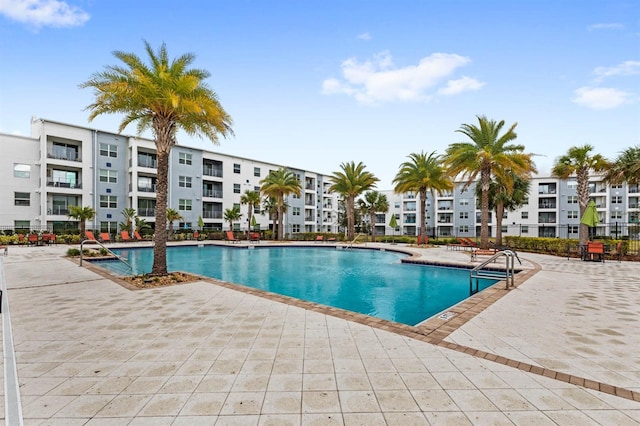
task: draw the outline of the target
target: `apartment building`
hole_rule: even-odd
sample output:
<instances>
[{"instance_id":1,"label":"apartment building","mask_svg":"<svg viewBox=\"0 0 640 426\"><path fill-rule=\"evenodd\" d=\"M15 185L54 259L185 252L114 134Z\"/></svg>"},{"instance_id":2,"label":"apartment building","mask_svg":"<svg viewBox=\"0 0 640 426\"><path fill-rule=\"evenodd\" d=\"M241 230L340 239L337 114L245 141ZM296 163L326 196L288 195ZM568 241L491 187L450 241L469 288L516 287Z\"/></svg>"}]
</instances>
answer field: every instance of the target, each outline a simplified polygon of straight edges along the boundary
<instances>
[{"instance_id":1,"label":"apartment building","mask_svg":"<svg viewBox=\"0 0 640 426\"><path fill-rule=\"evenodd\" d=\"M580 220L577 190L577 181L573 178L564 180L549 176L540 175L532 178L528 200L522 207L514 211L504 213L502 224L503 236L521 236L563 238L578 238ZM433 196L428 194L426 202L426 233L432 237L474 237L480 235L480 200L476 195L475 183L464 190L464 182L457 182L453 191L447 192ZM600 224L594 231L596 236L631 236L636 240L640 231L639 185L609 185L603 182L603 177L599 175L590 176L589 187L590 198L594 200L599 214ZM376 218L376 234L381 235L393 235L394 231L388 224L392 215L395 215L398 226L395 231L396 235L416 235L420 234L419 203L418 197L415 193L396 194L392 191L380 191L387 196L390 208L386 214L378 214ZM489 212L490 235L495 236L496 221L493 212Z\"/></svg>"},{"instance_id":2,"label":"apartment building","mask_svg":"<svg viewBox=\"0 0 640 426\"><path fill-rule=\"evenodd\" d=\"M0 227L6 229L63 231L67 229L77 229L78 224L68 217L70 206L89 206L96 210L96 218L86 225L91 229L114 233L119 231L119 223L125 220L121 212L126 208L134 208L139 216L154 227L157 180L157 156L154 142L150 140L42 119L34 117L31 124L31 138L0 133L0 194L6 207L0 210ZM247 206L240 206L240 197L247 190L259 191L260 181L272 171L285 166L178 145L171 150L169 165L168 206L178 211L184 219L176 226L187 229L195 229L201 217L206 230L228 229L229 224L224 221L224 211L238 205L243 213L243 219L232 224L236 231L248 230ZM299 179L303 187L302 197L290 197L284 223L286 233L311 232L338 232L337 196L328 191L329 184L326 176L312 171L289 168ZM272 226L272 220L258 208L255 216L260 229L265 230Z\"/></svg>"}]
</instances>

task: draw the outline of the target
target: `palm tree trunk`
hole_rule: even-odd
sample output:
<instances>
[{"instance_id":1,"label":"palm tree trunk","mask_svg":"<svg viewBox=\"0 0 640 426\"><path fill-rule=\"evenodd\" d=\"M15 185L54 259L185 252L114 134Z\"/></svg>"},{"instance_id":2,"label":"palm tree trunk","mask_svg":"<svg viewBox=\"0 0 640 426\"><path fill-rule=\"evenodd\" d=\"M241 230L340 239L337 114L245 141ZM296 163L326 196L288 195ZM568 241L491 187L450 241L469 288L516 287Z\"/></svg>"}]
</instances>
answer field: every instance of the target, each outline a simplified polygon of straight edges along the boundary
<instances>
[{"instance_id":1,"label":"palm tree trunk","mask_svg":"<svg viewBox=\"0 0 640 426\"><path fill-rule=\"evenodd\" d=\"M481 200L481 248L487 249L489 245L489 191L491 174L490 171L482 170L481 173L481 183L482 187Z\"/></svg>"},{"instance_id":2,"label":"palm tree trunk","mask_svg":"<svg viewBox=\"0 0 640 426\"><path fill-rule=\"evenodd\" d=\"M355 219L354 215L355 215L354 203L355 203L353 196L348 196L347 199L347 238L350 242L354 239L355 235L355 224L354 226Z\"/></svg>"},{"instance_id":3,"label":"palm tree trunk","mask_svg":"<svg viewBox=\"0 0 640 426\"><path fill-rule=\"evenodd\" d=\"M283 219L283 198L281 195L278 200L278 221L277 236L277 240L280 241L283 239L283 225L282 227Z\"/></svg>"},{"instance_id":4,"label":"palm tree trunk","mask_svg":"<svg viewBox=\"0 0 640 426\"><path fill-rule=\"evenodd\" d=\"M421 242L426 244L427 239L426 238L426 189L421 188L419 192L419 196L420 198L419 202L420 214L420 237L418 242L418 246Z\"/></svg>"},{"instance_id":5,"label":"palm tree trunk","mask_svg":"<svg viewBox=\"0 0 640 426\"><path fill-rule=\"evenodd\" d=\"M498 202L496 205L496 246L502 246L502 225L504 210L504 203Z\"/></svg>"},{"instance_id":6,"label":"palm tree trunk","mask_svg":"<svg viewBox=\"0 0 640 426\"><path fill-rule=\"evenodd\" d=\"M167 275L166 251L167 235L166 229L167 217L167 195L169 150L158 149L157 152L158 165L157 184L156 202L155 209L155 228L153 258L152 275Z\"/></svg>"},{"instance_id":7,"label":"palm tree trunk","mask_svg":"<svg viewBox=\"0 0 640 426\"><path fill-rule=\"evenodd\" d=\"M371 238L371 242L375 242L375 219L376 215L375 211L372 210L370 213L370 225L371 229L370 230Z\"/></svg>"},{"instance_id":8,"label":"palm tree trunk","mask_svg":"<svg viewBox=\"0 0 640 426\"><path fill-rule=\"evenodd\" d=\"M577 187L579 207L579 219L581 220L589 201L588 180L589 182L588 169L586 168L581 168L577 170ZM579 232L579 244L584 245L588 239L589 228L587 225L580 223Z\"/></svg>"}]
</instances>

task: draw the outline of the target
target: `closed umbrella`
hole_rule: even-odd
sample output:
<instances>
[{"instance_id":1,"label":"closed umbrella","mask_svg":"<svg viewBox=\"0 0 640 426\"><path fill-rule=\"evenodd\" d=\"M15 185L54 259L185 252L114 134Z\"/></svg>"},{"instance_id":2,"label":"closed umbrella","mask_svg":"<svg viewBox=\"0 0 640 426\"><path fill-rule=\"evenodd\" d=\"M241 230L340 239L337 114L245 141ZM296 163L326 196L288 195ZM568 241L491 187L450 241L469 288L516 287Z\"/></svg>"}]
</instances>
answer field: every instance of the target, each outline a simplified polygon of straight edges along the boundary
<instances>
[{"instance_id":1,"label":"closed umbrella","mask_svg":"<svg viewBox=\"0 0 640 426\"><path fill-rule=\"evenodd\" d=\"M389 224L389 226L393 228L393 235L395 238L395 229L398 227L397 222L395 214L392 214ZM394 243L394 240L391 242Z\"/></svg>"},{"instance_id":2,"label":"closed umbrella","mask_svg":"<svg viewBox=\"0 0 640 426\"><path fill-rule=\"evenodd\" d=\"M252 215L251 222L251 227L255 232L255 228L257 224L257 222L255 218L255 215Z\"/></svg>"},{"instance_id":3,"label":"closed umbrella","mask_svg":"<svg viewBox=\"0 0 640 426\"><path fill-rule=\"evenodd\" d=\"M590 229L594 228L598 225L600 221L595 202L592 200L590 200L581 219L580 223L587 225Z\"/></svg>"}]
</instances>

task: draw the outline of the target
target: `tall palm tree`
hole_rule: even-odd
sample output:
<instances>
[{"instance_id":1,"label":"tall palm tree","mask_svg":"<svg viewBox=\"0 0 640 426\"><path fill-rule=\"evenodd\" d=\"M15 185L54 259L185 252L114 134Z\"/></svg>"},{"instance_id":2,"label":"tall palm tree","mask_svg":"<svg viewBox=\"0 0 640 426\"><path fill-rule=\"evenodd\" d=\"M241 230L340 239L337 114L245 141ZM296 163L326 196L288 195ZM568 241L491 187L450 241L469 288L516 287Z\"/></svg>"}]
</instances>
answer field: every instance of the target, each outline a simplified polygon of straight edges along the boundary
<instances>
[{"instance_id":1,"label":"tall palm tree","mask_svg":"<svg viewBox=\"0 0 640 426\"><path fill-rule=\"evenodd\" d=\"M369 214L370 222L370 229L371 241L375 243L375 220L377 211L386 213L389 209L389 203L386 196L377 191L367 191L364 195L363 199L359 199L360 208L363 212Z\"/></svg>"},{"instance_id":2,"label":"tall palm tree","mask_svg":"<svg viewBox=\"0 0 640 426\"><path fill-rule=\"evenodd\" d=\"M224 214L224 220L228 222L229 222L229 230L233 232L233 222L236 222L240 220L242 216L241 212L239 207L234 205L234 207L230 209L225 209Z\"/></svg>"},{"instance_id":3,"label":"tall palm tree","mask_svg":"<svg viewBox=\"0 0 640 426\"><path fill-rule=\"evenodd\" d=\"M174 208L167 208L167 212L166 213L169 231L169 237L173 237L174 233L174 222L177 221L183 220L183 218L178 210L172 209Z\"/></svg>"},{"instance_id":4,"label":"tall palm tree","mask_svg":"<svg viewBox=\"0 0 640 426\"><path fill-rule=\"evenodd\" d=\"M254 207L259 206L261 200L260 195L258 192L251 190L246 190L244 194L241 196L240 201L242 205L248 205L248 228L250 229L251 225L251 221L253 216ZM249 232L247 234L247 239L251 238Z\"/></svg>"},{"instance_id":5,"label":"tall palm tree","mask_svg":"<svg viewBox=\"0 0 640 426\"><path fill-rule=\"evenodd\" d=\"M428 155L423 152L417 153L412 153L408 156L410 160L402 163L398 172L393 181L395 185L394 190L397 193L403 193L412 191L419 193L420 229L420 241L426 241L426 200L428 191L435 196L434 192L441 193L441 192L453 189L454 185L450 176L446 173L442 163L442 157L437 155L435 151Z\"/></svg>"},{"instance_id":6,"label":"tall palm tree","mask_svg":"<svg viewBox=\"0 0 640 426\"><path fill-rule=\"evenodd\" d=\"M80 206L70 205L69 210L68 217L75 219L79 221L79 227L81 238L84 238L86 227L86 220L92 220L96 215L96 211L92 208L88 206L84 207Z\"/></svg>"},{"instance_id":7,"label":"tall palm tree","mask_svg":"<svg viewBox=\"0 0 640 426\"><path fill-rule=\"evenodd\" d=\"M484 116L478 116L478 126L470 124L463 124L457 131L468 137L472 141L453 143L447 148L445 156L445 165L449 170L450 175L455 177L461 173L466 182L464 188L468 187L479 177L481 189L481 248L488 248L489 242L489 188L492 177L505 182L510 189L512 184L508 178L512 174L525 177L537 171L532 160L533 154L525 153L523 145L509 143L517 138L515 131L516 123L510 126L502 135L500 134L505 124L504 120L498 122L488 119Z\"/></svg>"},{"instance_id":8,"label":"tall palm tree","mask_svg":"<svg viewBox=\"0 0 640 426\"><path fill-rule=\"evenodd\" d=\"M609 183L618 184L626 182L630 184L636 184L640 183L640 144L633 147L629 147L622 151L614 161L609 166L605 178Z\"/></svg>"},{"instance_id":9,"label":"tall palm tree","mask_svg":"<svg viewBox=\"0 0 640 426\"><path fill-rule=\"evenodd\" d=\"M329 179L331 183L329 190L339 194L346 200L347 228L347 239L350 241L354 239L355 233L355 198L367 190L374 188L379 179L370 172L365 170L366 166L361 162L357 164L353 162L343 163L340 166L342 171L333 172Z\"/></svg>"},{"instance_id":10,"label":"tall palm tree","mask_svg":"<svg viewBox=\"0 0 640 426\"><path fill-rule=\"evenodd\" d=\"M505 211L514 211L521 207L528 199L530 184L530 180L513 174L511 188L509 189L507 184L499 180L492 180L489 190L489 206L490 210L494 210L496 215L496 246L502 246L502 224L503 216ZM476 185L476 197L481 198L481 187Z\"/></svg>"},{"instance_id":11,"label":"tall palm tree","mask_svg":"<svg viewBox=\"0 0 640 426\"><path fill-rule=\"evenodd\" d=\"M300 181L292 171L281 168L273 172L260 181L261 185L261 192L268 197L274 198L276 202L278 223L276 237L277 240L283 240L284 228L283 224L285 197L292 195L300 196L302 192L302 187Z\"/></svg>"},{"instance_id":12,"label":"tall palm tree","mask_svg":"<svg viewBox=\"0 0 640 426\"><path fill-rule=\"evenodd\" d=\"M166 248L167 236L166 229L168 165L171 148L177 143L177 132L181 130L192 136L205 137L217 145L219 135L226 137L234 133L231 128L232 120L218 101L216 93L203 81L211 75L207 71L189 67L195 59L195 55L188 53L170 60L164 43L156 52L145 40L145 48L150 64L144 63L136 54L116 51L112 54L125 65L109 66L102 72L94 73L88 81L80 85L81 88L94 88L95 102L86 107L90 112L89 121L102 114L125 114L118 131L122 132L130 123L136 122L138 135L149 129L154 136L158 160L157 187L156 195L154 259L151 274L156 275L167 275Z\"/></svg>"},{"instance_id":13,"label":"tall palm tree","mask_svg":"<svg viewBox=\"0 0 640 426\"><path fill-rule=\"evenodd\" d=\"M590 154L594 147L588 144L581 146L574 146L568 149L567 153L556 159L552 168L552 175L562 179L566 179L575 174L576 176L580 219L582 217L589 201L589 190L588 188L590 171L597 172L601 172L606 170L608 166L608 162L601 154ZM579 244L586 244L589 230L587 225L581 223L579 229Z\"/></svg>"}]
</instances>

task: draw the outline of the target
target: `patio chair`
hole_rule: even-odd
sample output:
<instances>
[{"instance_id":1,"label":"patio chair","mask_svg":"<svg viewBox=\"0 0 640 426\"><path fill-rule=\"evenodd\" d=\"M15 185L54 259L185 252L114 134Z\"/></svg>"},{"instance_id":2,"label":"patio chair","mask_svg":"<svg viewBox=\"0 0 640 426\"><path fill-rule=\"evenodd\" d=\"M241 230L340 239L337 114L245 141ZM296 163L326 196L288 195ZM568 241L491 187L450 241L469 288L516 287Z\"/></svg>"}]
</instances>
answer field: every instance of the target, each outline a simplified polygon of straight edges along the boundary
<instances>
[{"instance_id":1,"label":"patio chair","mask_svg":"<svg viewBox=\"0 0 640 426\"><path fill-rule=\"evenodd\" d=\"M111 242L110 234L107 232L102 232L100 235L100 237L103 243Z\"/></svg>"},{"instance_id":2,"label":"patio chair","mask_svg":"<svg viewBox=\"0 0 640 426\"><path fill-rule=\"evenodd\" d=\"M260 239L260 234L256 232L250 232L249 234L249 238L250 242L252 242L259 243Z\"/></svg>"},{"instance_id":3,"label":"patio chair","mask_svg":"<svg viewBox=\"0 0 640 426\"><path fill-rule=\"evenodd\" d=\"M462 237L461 240L469 246L472 247L477 247L477 245L474 241L467 237Z\"/></svg>"},{"instance_id":4,"label":"patio chair","mask_svg":"<svg viewBox=\"0 0 640 426\"><path fill-rule=\"evenodd\" d=\"M240 241L234 237L233 231L226 231L226 239L228 242L239 243L240 243Z\"/></svg>"},{"instance_id":5,"label":"patio chair","mask_svg":"<svg viewBox=\"0 0 640 426\"><path fill-rule=\"evenodd\" d=\"M132 241L131 237L129 235L128 231L121 231L120 236L122 241L127 242Z\"/></svg>"},{"instance_id":6,"label":"patio chair","mask_svg":"<svg viewBox=\"0 0 640 426\"><path fill-rule=\"evenodd\" d=\"M143 238L137 230L134 230L134 236L137 241L143 241Z\"/></svg>"},{"instance_id":7,"label":"patio chair","mask_svg":"<svg viewBox=\"0 0 640 426\"><path fill-rule=\"evenodd\" d=\"M97 240L94 235L92 231L85 231L85 237L87 240L96 241L98 241Z\"/></svg>"},{"instance_id":8,"label":"patio chair","mask_svg":"<svg viewBox=\"0 0 640 426\"><path fill-rule=\"evenodd\" d=\"M320 235L318 235L315 239L314 241L317 243L325 242L324 241L324 236Z\"/></svg>"},{"instance_id":9,"label":"patio chair","mask_svg":"<svg viewBox=\"0 0 640 426\"><path fill-rule=\"evenodd\" d=\"M587 260L597 261L604 262L604 255L605 253L604 248L604 244L601 242L595 242L589 241L587 243L586 254Z\"/></svg>"},{"instance_id":10,"label":"patio chair","mask_svg":"<svg viewBox=\"0 0 640 426\"><path fill-rule=\"evenodd\" d=\"M42 239L42 243L46 243L48 245L55 243L56 239L56 235L52 233L43 233L42 236L41 241Z\"/></svg>"},{"instance_id":11,"label":"patio chair","mask_svg":"<svg viewBox=\"0 0 640 426\"><path fill-rule=\"evenodd\" d=\"M451 243L447 244L447 249L454 250L458 250L463 249L469 247L471 247L467 242L460 238L456 238L456 239L459 243Z\"/></svg>"}]
</instances>

